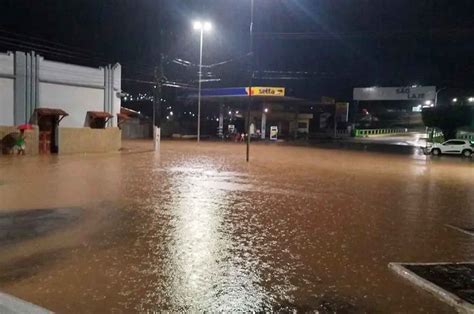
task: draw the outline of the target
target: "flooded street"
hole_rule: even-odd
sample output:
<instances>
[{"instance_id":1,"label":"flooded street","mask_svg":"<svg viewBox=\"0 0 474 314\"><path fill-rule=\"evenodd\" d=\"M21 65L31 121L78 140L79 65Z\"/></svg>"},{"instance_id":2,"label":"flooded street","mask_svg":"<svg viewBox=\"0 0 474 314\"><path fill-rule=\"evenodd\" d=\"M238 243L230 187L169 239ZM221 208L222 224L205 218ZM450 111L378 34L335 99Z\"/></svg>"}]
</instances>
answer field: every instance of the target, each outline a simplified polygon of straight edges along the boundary
<instances>
[{"instance_id":1,"label":"flooded street","mask_svg":"<svg viewBox=\"0 0 474 314\"><path fill-rule=\"evenodd\" d=\"M60 313L125 313L157 310L176 311L232 311L291 310L352 313L367 312L455 312L451 308L425 292L408 284L388 269L388 262L425 262L470 261L474 258L474 237L447 228L445 224L474 225L474 161L458 158L433 158L420 155L397 155L347 150L265 145L252 145L250 165L245 163L245 146L237 144L174 142L164 141L160 155L153 152L49 157L0 158L0 290Z\"/></svg>"}]
</instances>

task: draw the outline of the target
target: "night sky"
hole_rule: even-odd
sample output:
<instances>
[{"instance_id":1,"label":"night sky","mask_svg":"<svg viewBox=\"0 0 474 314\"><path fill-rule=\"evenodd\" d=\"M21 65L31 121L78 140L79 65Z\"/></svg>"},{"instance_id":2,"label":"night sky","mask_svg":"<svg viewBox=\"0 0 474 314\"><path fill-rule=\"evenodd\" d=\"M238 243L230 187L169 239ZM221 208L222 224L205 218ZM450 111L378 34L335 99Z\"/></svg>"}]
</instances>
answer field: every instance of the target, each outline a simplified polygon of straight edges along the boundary
<instances>
[{"instance_id":1,"label":"night sky","mask_svg":"<svg viewBox=\"0 0 474 314\"><path fill-rule=\"evenodd\" d=\"M334 96L340 99L350 99L352 88L358 86L396 86L417 84L467 88L474 82L474 18L474 0L255 0L255 42L256 50L255 67L257 84L286 86L294 90L298 96L313 97L324 95ZM166 75L168 79L193 84L197 78L197 68L192 65L181 66L171 62L177 58L198 64L199 35L192 30L191 21L202 16L213 22L214 30L205 37L204 64L213 64L228 60L234 61L205 70L208 78L220 80L206 86L244 86L248 76L248 35L250 11L250 0L4 0L0 2L0 50L36 50L46 58L96 66L119 61L124 67L124 88L136 88L132 80L152 80L153 69L162 51L166 56Z\"/></svg>"}]
</instances>

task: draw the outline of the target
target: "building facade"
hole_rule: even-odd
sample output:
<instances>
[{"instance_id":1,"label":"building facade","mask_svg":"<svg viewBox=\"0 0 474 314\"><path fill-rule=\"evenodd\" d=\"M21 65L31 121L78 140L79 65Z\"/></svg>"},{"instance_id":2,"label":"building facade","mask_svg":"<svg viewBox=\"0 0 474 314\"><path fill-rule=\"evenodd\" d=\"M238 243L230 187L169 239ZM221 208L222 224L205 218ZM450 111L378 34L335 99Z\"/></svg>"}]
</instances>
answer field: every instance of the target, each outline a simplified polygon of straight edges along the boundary
<instances>
[{"instance_id":1,"label":"building facade","mask_svg":"<svg viewBox=\"0 0 474 314\"><path fill-rule=\"evenodd\" d=\"M120 138L117 119L121 106L121 64L109 65L104 67L94 68L47 60L34 52L27 53L18 51L16 52L0 53L0 127L6 128L26 123L30 123L39 125L38 133L42 132L41 121L45 121L49 124L53 124L51 137L49 141L55 145L60 153L69 152L64 144L62 151L59 143L73 142L74 138L68 138L68 134L73 134L81 139L81 144L89 141L85 138L103 135L110 138L110 134L117 133ZM108 118L104 127L117 129L101 132L97 130L87 130L95 127L91 123L91 117L103 117L106 113ZM116 150L117 142L114 138L112 147L107 147L108 141L104 142L105 147L89 147L82 145L84 152ZM73 143L74 151L81 150L81 145ZM49 118L42 118L37 115L47 115ZM40 141L42 134L38 134ZM53 117L50 121L49 114Z\"/></svg>"}]
</instances>

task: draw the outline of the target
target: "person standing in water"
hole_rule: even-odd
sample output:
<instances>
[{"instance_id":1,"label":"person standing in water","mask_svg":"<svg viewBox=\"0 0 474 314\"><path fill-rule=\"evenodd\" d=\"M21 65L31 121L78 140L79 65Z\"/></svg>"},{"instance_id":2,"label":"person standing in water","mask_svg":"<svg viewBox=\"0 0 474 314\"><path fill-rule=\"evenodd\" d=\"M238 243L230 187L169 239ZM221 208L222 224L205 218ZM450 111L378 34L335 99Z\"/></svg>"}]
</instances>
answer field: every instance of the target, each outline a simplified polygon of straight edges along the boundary
<instances>
[{"instance_id":1,"label":"person standing in water","mask_svg":"<svg viewBox=\"0 0 474 314\"><path fill-rule=\"evenodd\" d=\"M24 131L22 128L20 131L20 134L17 139L15 145L15 150L16 150L18 155L25 155L26 145L25 140Z\"/></svg>"}]
</instances>

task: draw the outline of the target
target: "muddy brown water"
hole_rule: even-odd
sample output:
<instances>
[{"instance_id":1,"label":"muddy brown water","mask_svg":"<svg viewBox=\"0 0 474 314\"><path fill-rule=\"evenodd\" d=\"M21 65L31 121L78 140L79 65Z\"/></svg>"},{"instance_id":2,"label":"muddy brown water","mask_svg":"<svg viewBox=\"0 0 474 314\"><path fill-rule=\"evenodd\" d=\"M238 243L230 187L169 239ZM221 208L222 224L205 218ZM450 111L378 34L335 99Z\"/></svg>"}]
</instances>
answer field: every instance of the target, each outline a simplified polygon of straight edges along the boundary
<instances>
[{"instance_id":1,"label":"muddy brown water","mask_svg":"<svg viewBox=\"0 0 474 314\"><path fill-rule=\"evenodd\" d=\"M474 224L474 161L453 158L434 159L421 155L395 155L341 150L265 145L253 145L251 164L244 163L245 147L238 144L163 142L161 154L152 153L31 157L5 157L0 160L0 225L11 224L11 217L17 217L18 227L14 240L0 242L0 290L14 295L60 313L121 313L154 311L224 311L293 310L349 313L378 312L450 312L454 311L435 298L403 281L388 269L388 262L423 262L468 261L474 258L474 237L444 227L445 223ZM34 209L53 210L34 220ZM42 232L30 232L31 225Z\"/></svg>"}]
</instances>

